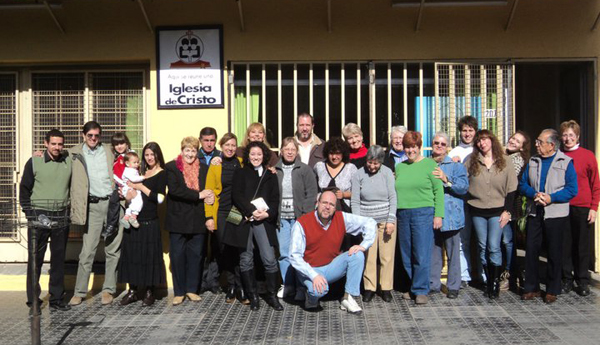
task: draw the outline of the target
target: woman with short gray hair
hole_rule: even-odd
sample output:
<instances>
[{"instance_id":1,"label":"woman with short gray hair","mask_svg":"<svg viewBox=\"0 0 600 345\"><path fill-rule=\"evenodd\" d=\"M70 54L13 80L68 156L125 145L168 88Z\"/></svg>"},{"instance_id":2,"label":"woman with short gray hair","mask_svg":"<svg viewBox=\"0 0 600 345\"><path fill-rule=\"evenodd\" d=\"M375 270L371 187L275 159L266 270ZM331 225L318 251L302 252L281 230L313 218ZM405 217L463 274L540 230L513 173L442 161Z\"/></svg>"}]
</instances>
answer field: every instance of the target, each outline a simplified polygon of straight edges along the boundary
<instances>
[{"instance_id":1,"label":"woman with short gray hair","mask_svg":"<svg viewBox=\"0 0 600 345\"><path fill-rule=\"evenodd\" d=\"M372 300L379 285L381 289L381 297L386 302L390 302L392 298L391 291L393 287L393 275L396 240L396 207L397 203L393 172L383 164L385 157L385 150L380 145L372 145L366 153L366 164L352 178L352 194L351 201L352 213L359 215L373 218L378 223L377 238L366 254L366 263L364 273L364 288L363 301L368 303ZM381 262L378 270L377 261Z\"/></svg>"},{"instance_id":2,"label":"woman with short gray hair","mask_svg":"<svg viewBox=\"0 0 600 345\"><path fill-rule=\"evenodd\" d=\"M405 133L407 132L407 128L404 126L393 126L390 131L390 142L388 150L388 154L385 158L384 164L393 171L395 171L395 165L402 162L406 160L407 158L406 154L404 153L402 141Z\"/></svg>"}]
</instances>

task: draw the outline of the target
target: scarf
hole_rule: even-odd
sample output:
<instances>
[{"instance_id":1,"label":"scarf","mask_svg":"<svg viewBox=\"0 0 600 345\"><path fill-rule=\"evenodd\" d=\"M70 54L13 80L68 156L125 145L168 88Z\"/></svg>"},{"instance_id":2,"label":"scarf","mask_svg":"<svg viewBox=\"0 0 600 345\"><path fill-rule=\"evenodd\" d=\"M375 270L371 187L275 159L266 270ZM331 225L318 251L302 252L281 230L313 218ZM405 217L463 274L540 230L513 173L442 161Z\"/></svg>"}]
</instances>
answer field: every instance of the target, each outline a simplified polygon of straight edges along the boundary
<instances>
[{"instance_id":1,"label":"scarf","mask_svg":"<svg viewBox=\"0 0 600 345\"><path fill-rule=\"evenodd\" d=\"M361 158L366 156L368 150L367 149L364 143L363 143L361 147L357 150L355 151L351 150L350 157L351 160Z\"/></svg>"},{"instance_id":2,"label":"scarf","mask_svg":"<svg viewBox=\"0 0 600 345\"><path fill-rule=\"evenodd\" d=\"M198 159L194 160L193 164L188 164L183 161L183 156L179 155L176 160L176 165L178 169L182 172L186 185L188 188L199 192L199 176L200 164Z\"/></svg>"}]
</instances>

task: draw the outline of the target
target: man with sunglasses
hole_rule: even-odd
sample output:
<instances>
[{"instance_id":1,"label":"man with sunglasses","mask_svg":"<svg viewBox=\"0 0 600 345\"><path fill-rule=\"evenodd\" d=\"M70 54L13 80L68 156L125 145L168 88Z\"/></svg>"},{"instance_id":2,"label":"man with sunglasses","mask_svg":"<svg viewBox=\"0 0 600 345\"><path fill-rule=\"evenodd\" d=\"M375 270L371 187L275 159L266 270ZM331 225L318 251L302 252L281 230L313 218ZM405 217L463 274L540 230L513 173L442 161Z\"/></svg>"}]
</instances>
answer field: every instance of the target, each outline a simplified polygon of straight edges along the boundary
<instances>
[{"instance_id":1,"label":"man with sunglasses","mask_svg":"<svg viewBox=\"0 0 600 345\"><path fill-rule=\"evenodd\" d=\"M83 234L83 238L74 293L69 305L80 305L87 294L91 269L105 223L107 215L110 196L114 187L112 168L114 159L113 146L101 143L101 127L96 121L89 121L83 126L82 137L84 142L73 147L68 150L72 159L71 200L71 220L74 225L87 226ZM120 245L122 237L122 228L117 232L105 239L105 278L102 290L102 305L110 304L113 300L113 295L116 291L116 270L120 255Z\"/></svg>"}]
</instances>

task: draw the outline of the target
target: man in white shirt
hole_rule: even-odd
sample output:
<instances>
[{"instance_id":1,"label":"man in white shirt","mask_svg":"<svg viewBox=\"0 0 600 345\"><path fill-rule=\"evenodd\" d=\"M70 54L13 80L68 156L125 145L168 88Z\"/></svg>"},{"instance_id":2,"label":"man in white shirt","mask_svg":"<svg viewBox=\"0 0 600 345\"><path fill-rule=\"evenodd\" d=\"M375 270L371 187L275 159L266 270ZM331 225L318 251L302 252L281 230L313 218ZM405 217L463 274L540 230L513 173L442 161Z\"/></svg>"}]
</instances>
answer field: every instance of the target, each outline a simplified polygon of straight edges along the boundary
<instances>
[{"instance_id":1,"label":"man in white shirt","mask_svg":"<svg viewBox=\"0 0 600 345\"><path fill-rule=\"evenodd\" d=\"M363 311L352 296L359 296L362 277L364 269L364 253L374 242L377 227L377 223L371 218L336 211L337 198L333 191L327 190L320 195L317 204L317 210L304 215L297 220L292 229L289 261L297 271L299 280L306 289L305 309L313 309L318 308L318 300L329 292L329 284L346 276L345 295L341 302L340 308L351 313L359 313ZM363 241L358 245L354 245L346 252L339 252L345 233L354 235L363 234Z\"/></svg>"},{"instance_id":2,"label":"man in white shirt","mask_svg":"<svg viewBox=\"0 0 600 345\"><path fill-rule=\"evenodd\" d=\"M314 120L313 116L307 113L302 113L298 115L297 122L297 129L295 139L299 146L299 154L302 162L313 168L316 163L324 160L323 153L323 143L320 138L313 133L314 127Z\"/></svg>"}]
</instances>

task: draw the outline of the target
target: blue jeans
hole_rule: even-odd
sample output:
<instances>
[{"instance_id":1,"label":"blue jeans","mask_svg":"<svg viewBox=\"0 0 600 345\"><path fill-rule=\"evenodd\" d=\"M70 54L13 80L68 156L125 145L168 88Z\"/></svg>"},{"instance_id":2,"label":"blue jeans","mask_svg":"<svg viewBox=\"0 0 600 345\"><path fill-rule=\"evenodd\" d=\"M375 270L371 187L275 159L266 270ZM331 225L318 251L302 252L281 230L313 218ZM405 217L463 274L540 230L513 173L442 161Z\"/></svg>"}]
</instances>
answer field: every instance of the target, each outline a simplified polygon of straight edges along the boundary
<instances>
[{"instance_id":1,"label":"blue jeans","mask_svg":"<svg viewBox=\"0 0 600 345\"><path fill-rule=\"evenodd\" d=\"M469 207L465 202L465 225L460 234L461 238L460 253L461 279L463 281L470 282L472 279L470 274L472 267L471 262L470 241L472 233L472 222L471 218L469 214Z\"/></svg>"},{"instance_id":2,"label":"blue jeans","mask_svg":"<svg viewBox=\"0 0 600 345\"><path fill-rule=\"evenodd\" d=\"M311 279L298 272L298 278L305 286L307 290L310 304L312 305L316 304L318 300L329 292L329 285L345 276L346 275L345 292L353 296L360 296L360 288L364 267L365 258L364 253L359 251L351 256L346 252L341 253L330 263L324 266L314 267L315 271L327 280L328 284L321 294L313 289L313 283Z\"/></svg>"},{"instance_id":3,"label":"blue jeans","mask_svg":"<svg viewBox=\"0 0 600 345\"><path fill-rule=\"evenodd\" d=\"M509 271L512 269L512 265L514 258L513 250L514 246L513 237L513 230L510 222L503 228L502 237L502 243L504 246L506 258L506 270Z\"/></svg>"},{"instance_id":4,"label":"blue jeans","mask_svg":"<svg viewBox=\"0 0 600 345\"><path fill-rule=\"evenodd\" d=\"M279 230L277 234L279 245L279 251L280 255L278 260L279 262L279 266L283 282L285 286L293 287L295 282L294 273L295 275L295 270L291 266L289 260L289 251L291 240L291 232L292 228L296 221L295 219L280 219L280 226Z\"/></svg>"},{"instance_id":5,"label":"blue jeans","mask_svg":"<svg viewBox=\"0 0 600 345\"><path fill-rule=\"evenodd\" d=\"M411 292L415 295L428 295L430 288L431 259L434 235L433 229L434 207L424 207L413 209L399 209L397 212L397 221L399 244L401 254L404 268L411 280Z\"/></svg>"},{"instance_id":6,"label":"blue jeans","mask_svg":"<svg viewBox=\"0 0 600 345\"><path fill-rule=\"evenodd\" d=\"M490 263L496 266L502 266L501 240L502 232L499 221L500 217L499 216L493 217L485 217L473 216L472 218L474 227L477 234L480 259L483 267L486 267L488 262L487 258L489 257L489 263Z\"/></svg>"}]
</instances>

